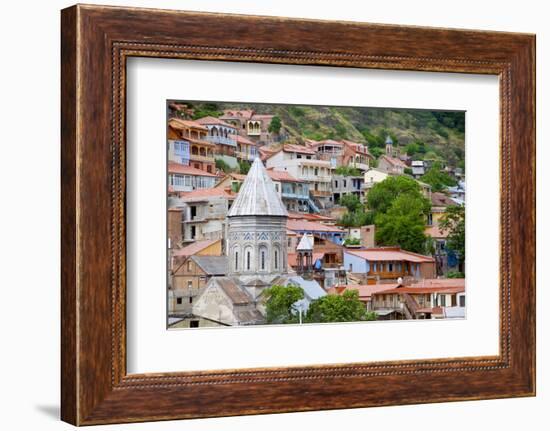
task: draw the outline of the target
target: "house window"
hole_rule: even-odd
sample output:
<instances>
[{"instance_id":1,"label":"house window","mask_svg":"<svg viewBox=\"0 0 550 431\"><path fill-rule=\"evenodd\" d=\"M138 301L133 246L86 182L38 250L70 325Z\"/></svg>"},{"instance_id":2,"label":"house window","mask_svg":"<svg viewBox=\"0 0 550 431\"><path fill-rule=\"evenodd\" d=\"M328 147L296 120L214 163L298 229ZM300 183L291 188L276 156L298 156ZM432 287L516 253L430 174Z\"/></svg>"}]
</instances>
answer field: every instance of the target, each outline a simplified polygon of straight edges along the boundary
<instances>
[{"instance_id":1,"label":"house window","mask_svg":"<svg viewBox=\"0 0 550 431\"><path fill-rule=\"evenodd\" d=\"M193 302L193 298L191 295L189 298L189 304L192 304Z\"/></svg>"},{"instance_id":2,"label":"house window","mask_svg":"<svg viewBox=\"0 0 550 431\"><path fill-rule=\"evenodd\" d=\"M344 179L343 182L343 187L346 188L347 186L347 180Z\"/></svg>"},{"instance_id":3,"label":"house window","mask_svg":"<svg viewBox=\"0 0 550 431\"><path fill-rule=\"evenodd\" d=\"M440 299L439 304L441 307L445 307L446 305L446 295L440 295Z\"/></svg>"},{"instance_id":4,"label":"house window","mask_svg":"<svg viewBox=\"0 0 550 431\"><path fill-rule=\"evenodd\" d=\"M349 272L353 272L353 264L351 263L349 263Z\"/></svg>"},{"instance_id":5,"label":"house window","mask_svg":"<svg viewBox=\"0 0 550 431\"><path fill-rule=\"evenodd\" d=\"M459 303L460 307L465 307L465 303L466 297L464 296L460 296L459 299Z\"/></svg>"},{"instance_id":6,"label":"house window","mask_svg":"<svg viewBox=\"0 0 550 431\"><path fill-rule=\"evenodd\" d=\"M199 328L199 321L197 320L194 320L190 321L190 328Z\"/></svg>"},{"instance_id":7,"label":"house window","mask_svg":"<svg viewBox=\"0 0 550 431\"><path fill-rule=\"evenodd\" d=\"M393 263L389 263L388 267L389 265L389 271L392 272L393 272Z\"/></svg>"},{"instance_id":8,"label":"house window","mask_svg":"<svg viewBox=\"0 0 550 431\"><path fill-rule=\"evenodd\" d=\"M176 299L176 303L179 305L183 304L182 303L182 297L177 297Z\"/></svg>"}]
</instances>

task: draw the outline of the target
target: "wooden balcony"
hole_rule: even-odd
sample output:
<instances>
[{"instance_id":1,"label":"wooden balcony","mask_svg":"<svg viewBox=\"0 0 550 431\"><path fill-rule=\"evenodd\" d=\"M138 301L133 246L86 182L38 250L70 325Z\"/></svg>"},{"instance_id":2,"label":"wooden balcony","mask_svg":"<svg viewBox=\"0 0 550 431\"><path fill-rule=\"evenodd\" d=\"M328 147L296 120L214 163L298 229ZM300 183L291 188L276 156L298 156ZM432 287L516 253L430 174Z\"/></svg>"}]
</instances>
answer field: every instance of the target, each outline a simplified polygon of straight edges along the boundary
<instances>
[{"instance_id":1,"label":"wooden balcony","mask_svg":"<svg viewBox=\"0 0 550 431\"><path fill-rule=\"evenodd\" d=\"M214 157L212 156L206 156L195 154L190 154L189 157L190 160L194 161L198 161L210 163L215 163Z\"/></svg>"}]
</instances>

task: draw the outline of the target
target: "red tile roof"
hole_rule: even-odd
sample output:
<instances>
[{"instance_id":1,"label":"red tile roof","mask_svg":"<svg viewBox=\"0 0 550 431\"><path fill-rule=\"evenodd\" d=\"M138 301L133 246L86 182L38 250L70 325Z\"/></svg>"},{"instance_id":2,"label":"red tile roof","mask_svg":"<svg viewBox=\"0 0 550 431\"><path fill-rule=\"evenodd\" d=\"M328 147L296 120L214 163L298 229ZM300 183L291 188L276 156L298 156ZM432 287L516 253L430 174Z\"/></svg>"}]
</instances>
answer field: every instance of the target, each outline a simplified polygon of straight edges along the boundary
<instances>
[{"instance_id":1,"label":"red tile roof","mask_svg":"<svg viewBox=\"0 0 550 431\"><path fill-rule=\"evenodd\" d=\"M425 279L416 283L411 284L410 286L415 288L420 287L460 287L465 288L465 278L449 278L447 279Z\"/></svg>"},{"instance_id":2,"label":"red tile roof","mask_svg":"<svg viewBox=\"0 0 550 431\"><path fill-rule=\"evenodd\" d=\"M441 228L437 225L432 225L434 226L427 226L425 229L425 234L433 238L447 238L449 234L449 230Z\"/></svg>"},{"instance_id":3,"label":"red tile roof","mask_svg":"<svg viewBox=\"0 0 550 431\"><path fill-rule=\"evenodd\" d=\"M261 160L264 161L269 158L275 154L279 152L280 151L274 150L273 150L263 147L261 147L257 150L259 151Z\"/></svg>"},{"instance_id":4,"label":"red tile roof","mask_svg":"<svg viewBox=\"0 0 550 431\"><path fill-rule=\"evenodd\" d=\"M413 294L418 294L441 293L450 293L448 294L456 293L460 293L465 291L465 286L456 286L452 287L400 287L382 292L388 294L402 294L406 293Z\"/></svg>"},{"instance_id":5,"label":"red tile roof","mask_svg":"<svg viewBox=\"0 0 550 431\"><path fill-rule=\"evenodd\" d=\"M432 206L449 206L456 205L456 202L455 202L449 197L443 193L437 192L432 192L431 196Z\"/></svg>"},{"instance_id":6,"label":"red tile roof","mask_svg":"<svg viewBox=\"0 0 550 431\"><path fill-rule=\"evenodd\" d=\"M305 182L304 180L298 179L289 174L288 172L284 171L277 171L272 168L266 170L271 179L275 181L288 182Z\"/></svg>"},{"instance_id":7,"label":"red tile roof","mask_svg":"<svg viewBox=\"0 0 550 431\"><path fill-rule=\"evenodd\" d=\"M395 289L399 284L391 284L383 284L361 285L341 285L335 286L329 289L327 293L331 294L335 294L342 295L345 291L352 290L358 290L359 298L363 300L369 300L373 294L390 290Z\"/></svg>"},{"instance_id":8,"label":"red tile roof","mask_svg":"<svg viewBox=\"0 0 550 431\"><path fill-rule=\"evenodd\" d=\"M195 121L191 120L185 120L177 118L170 118L168 122L169 125L174 128L179 130L187 128L193 128L200 129L204 131L209 131L206 127L199 123Z\"/></svg>"},{"instance_id":9,"label":"red tile roof","mask_svg":"<svg viewBox=\"0 0 550 431\"><path fill-rule=\"evenodd\" d=\"M314 155L317 153L315 151L307 147L301 145L291 144L285 144L283 147L283 151L286 152L291 152L303 154Z\"/></svg>"},{"instance_id":10,"label":"red tile roof","mask_svg":"<svg viewBox=\"0 0 550 431\"><path fill-rule=\"evenodd\" d=\"M247 145L255 146L259 145L257 143L247 138L240 135L235 135L236 142Z\"/></svg>"},{"instance_id":11,"label":"red tile roof","mask_svg":"<svg viewBox=\"0 0 550 431\"><path fill-rule=\"evenodd\" d=\"M200 176L217 177L217 175L203 171L194 167L181 164L172 161L168 161L168 172L172 174L180 174Z\"/></svg>"},{"instance_id":12,"label":"red tile roof","mask_svg":"<svg viewBox=\"0 0 550 431\"><path fill-rule=\"evenodd\" d=\"M287 219L287 229L294 231L302 231L323 232L344 233L344 231L334 226L327 225L315 222L305 220L291 219Z\"/></svg>"},{"instance_id":13,"label":"red tile roof","mask_svg":"<svg viewBox=\"0 0 550 431\"><path fill-rule=\"evenodd\" d=\"M203 250L217 242L222 240L198 240L187 246L177 250L174 250L172 253L173 256L191 256Z\"/></svg>"},{"instance_id":14,"label":"red tile roof","mask_svg":"<svg viewBox=\"0 0 550 431\"><path fill-rule=\"evenodd\" d=\"M192 191L186 192L180 192L179 195L184 202L191 201L195 201L215 197L222 197L230 199L234 199L236 197L236 193L227 190L221 187L214 187L216 188L201 189L197 189Z\"/></svg>"},{"instance_id":15,"label":"red tile roof","mask_svg":"<svg viewBox=\"0 0 550 431\"><path fill-rule=\"evenodd\" d=\"M235 126L231 125L232 124L227 123L220 119L212 116L208 116L196 120L196 122L202 125L221 125L230 128L235 129Z\"/></svg>"},{"instance_id":16,"label":"red tile roof","mask_svg":"<svg viewBox=\"0 0 550 431\"><path fill-rule=\"evenodd\" d=\"M432 257L402 250L398 248L389 247L387 248L381 247L379 248L374 248L359 250L346 250L345 253L351 254L369 261L405 261L414 263L435 262Z\"/></svg>"},{"instance_id":17,"label":"red tile roof","mask_svg":"<svg viewBox=\"0 0 550 431\"><path fill-rule=\"evenodd\" d=\"M335 218L327 216L320 215L318 214L304 213L288 212L288 218L291 219L296 219L300 220L303 219L312 221L316 221L335 222L336 220Z\"/></svg>"},{"instance_id":18,"label":"red tile roof","mask_svg":"<svg viewBox=\"0 0 550 431\"><path fill-rule=\"evenodd\" d=\"M398 166L404 168L408 166L400 160L400 159L386 155L384 155L380 156L381 160L382 158L384 159L390 164L394 166Z\"/></svg>"}]
</instances>

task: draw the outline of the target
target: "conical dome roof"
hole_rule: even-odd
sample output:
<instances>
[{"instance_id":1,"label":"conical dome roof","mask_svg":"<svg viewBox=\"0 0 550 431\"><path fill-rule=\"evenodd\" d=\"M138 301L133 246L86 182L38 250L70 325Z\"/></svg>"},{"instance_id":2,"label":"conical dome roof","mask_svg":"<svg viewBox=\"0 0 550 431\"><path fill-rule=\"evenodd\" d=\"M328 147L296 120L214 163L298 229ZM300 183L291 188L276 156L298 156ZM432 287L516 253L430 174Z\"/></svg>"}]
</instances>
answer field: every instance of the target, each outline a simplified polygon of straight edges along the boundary
<instances>
[{"instance_id":1,"label":"conical dome roof","mask_svg":"<svg viewBox=\"0 0 550 431\"><path fill-rule=\"evenodd\" d=\"M241 187L238 195L228 213L228 217L256 215L273 216L289 216L274 185L260 159L256 158L251 167Z\"/></svg>"}]
</instances>

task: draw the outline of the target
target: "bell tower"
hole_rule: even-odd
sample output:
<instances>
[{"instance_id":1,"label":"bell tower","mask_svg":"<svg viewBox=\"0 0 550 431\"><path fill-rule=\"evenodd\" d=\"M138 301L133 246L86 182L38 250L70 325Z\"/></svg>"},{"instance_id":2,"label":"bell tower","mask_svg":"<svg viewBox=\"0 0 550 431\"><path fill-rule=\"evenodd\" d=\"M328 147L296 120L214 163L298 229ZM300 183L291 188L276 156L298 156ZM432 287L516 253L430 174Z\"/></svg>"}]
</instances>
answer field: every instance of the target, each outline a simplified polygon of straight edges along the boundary
<instances>
[{"instance_id":1,"label":"bell tower","mask_svg":"<svg viewBox=\"0 0 550 431\"><path fill-rule=\"evenodd\" d=\"M264 287L268 287L275 278L287 273L286 223L288 216L286 209L276 189L260 159L256 158L249 171L241 187L238 195L228 213L227 234L228 276L237 277L244 287L256 298Z\"/></svg>"}]
</instances>

